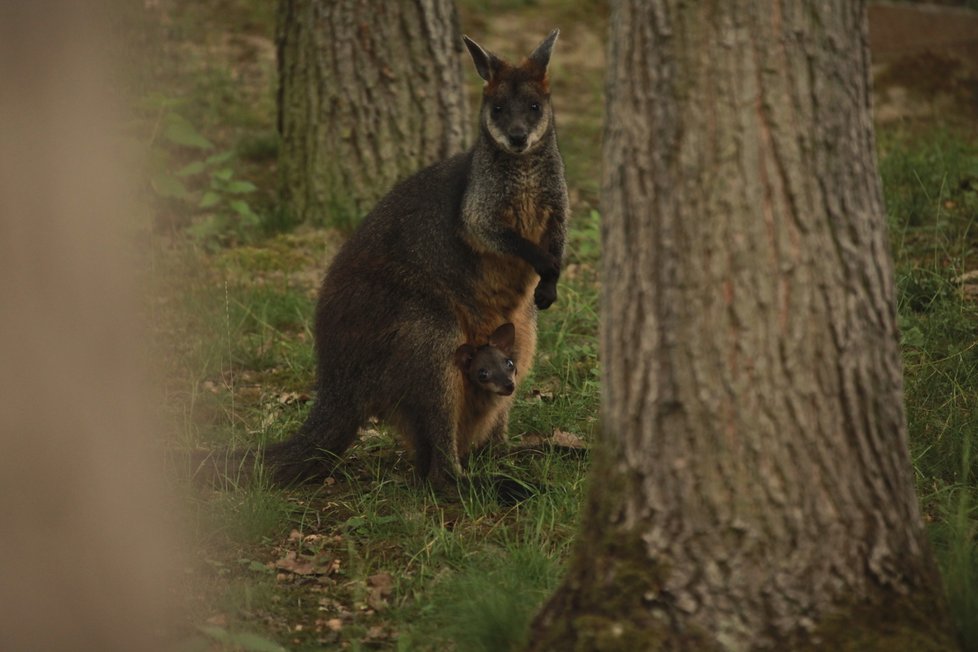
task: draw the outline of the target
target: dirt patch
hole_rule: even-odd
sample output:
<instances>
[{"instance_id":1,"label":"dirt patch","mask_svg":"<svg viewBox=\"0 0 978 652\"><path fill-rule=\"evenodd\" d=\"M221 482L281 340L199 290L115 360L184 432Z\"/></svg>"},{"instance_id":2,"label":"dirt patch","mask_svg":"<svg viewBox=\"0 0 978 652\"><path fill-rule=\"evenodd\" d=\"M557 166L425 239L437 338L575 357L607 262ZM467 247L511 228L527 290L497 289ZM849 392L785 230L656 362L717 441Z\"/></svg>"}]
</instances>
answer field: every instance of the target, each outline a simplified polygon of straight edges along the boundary
<instances>
[{"instance_id":1,"label":"dirt patch","mask_svg":"<svg viewBox=\"0 0 978 652\"><path fill-rule=\"evenodd\" d=\"M963 8L925 4L875 3L869 7L870 37L875 85L875 108L877 121L885 123L910 118L961 118L972 121L978 114L978 11Z\"/></svg>"}]
</instances>

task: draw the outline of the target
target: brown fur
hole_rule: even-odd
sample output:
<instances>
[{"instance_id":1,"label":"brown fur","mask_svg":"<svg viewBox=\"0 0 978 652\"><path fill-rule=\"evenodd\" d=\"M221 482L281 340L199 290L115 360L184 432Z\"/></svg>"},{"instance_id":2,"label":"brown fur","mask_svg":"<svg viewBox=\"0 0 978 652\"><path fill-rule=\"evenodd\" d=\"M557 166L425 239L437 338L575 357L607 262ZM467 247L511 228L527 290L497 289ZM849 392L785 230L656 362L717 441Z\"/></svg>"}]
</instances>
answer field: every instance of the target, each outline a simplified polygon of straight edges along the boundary
<instances>
[{"instance_id":1,"label":"brown fur","mask_svg":"<svg viewBox=\"0 0 978 652\"><path fill-rule=\"evenodd\" d=\"M546 74L546 69L542 70L536 66L528 59L524 59L517 67L502 62L495 71L495 75L484 87L483 96L490 101L499 96L508 92L506 87L510 85L531 84L536 87L537 91L543 95L549 95L549 80Z\"/></svg>"}]
</instances>

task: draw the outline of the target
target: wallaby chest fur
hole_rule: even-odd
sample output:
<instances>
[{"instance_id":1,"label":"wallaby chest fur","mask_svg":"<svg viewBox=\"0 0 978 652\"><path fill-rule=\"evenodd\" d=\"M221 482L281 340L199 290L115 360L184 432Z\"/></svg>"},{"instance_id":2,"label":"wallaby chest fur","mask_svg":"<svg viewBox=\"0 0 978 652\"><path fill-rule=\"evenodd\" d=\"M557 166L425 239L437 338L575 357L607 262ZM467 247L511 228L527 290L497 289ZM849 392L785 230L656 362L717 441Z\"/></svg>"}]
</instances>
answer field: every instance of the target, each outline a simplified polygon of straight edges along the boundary
<instances>
[{"instance_id":1,"label":"wallaby chest fur","mask_svg":"<svg viewBox=\"0 0 978 652\"><path fill-rule=\"evenodd\" d=\"M476 339L484 339L498 323L490 323L499 316L516 323L532 304L536 273L531 264L508 253L503 253L483 239L481 222L489 214L527 240L545 248L544 237L547 232L563 228L562 221L566 212L566 198L551 181L556 178L563 178L563 168L555 142L537 155L515 161L507 160L511 155L477 146L473 156L473 178L479 180L469 187L464 197L462 219L465 225L464 236L466 242L479 256L481 282L474 287L476 303L481 307L492 306L489 312L482 311L481 316L489 319L479 319L480 314L463 315L463 321L475 318L477 324L466 327Z\"/></svg>"},{"instance_id":2,"label":"wallaby chest fur","mask_svg":"<svg viewBox=\"0 0 978 652\"><path fill-rule=\"evenodd\" d=\"M397 185L381 200L341 248L329 267L319 294L315 320L317 372L316 401L303 427L289 439L266 448L265 458L274 479L284 483L321 477L331 472L331 461L347 449L368 417L378 416L395 427L414 451L418 471L436 483L460 475L463 456L492 438L504 439L513 396L486 395L470 385L452 359L465 342L486 342L501 324L513 324L512 355L528 370L535 352L537 306L546 307L554 300L564 240L568 197L544 78L556 30L521 67L510 66L467 40L481 75L483 64L492 66L481 115L479 136L473 149L428 167ZM505 89L507 75L518 82Z\"/></svg>"}]
</instances>

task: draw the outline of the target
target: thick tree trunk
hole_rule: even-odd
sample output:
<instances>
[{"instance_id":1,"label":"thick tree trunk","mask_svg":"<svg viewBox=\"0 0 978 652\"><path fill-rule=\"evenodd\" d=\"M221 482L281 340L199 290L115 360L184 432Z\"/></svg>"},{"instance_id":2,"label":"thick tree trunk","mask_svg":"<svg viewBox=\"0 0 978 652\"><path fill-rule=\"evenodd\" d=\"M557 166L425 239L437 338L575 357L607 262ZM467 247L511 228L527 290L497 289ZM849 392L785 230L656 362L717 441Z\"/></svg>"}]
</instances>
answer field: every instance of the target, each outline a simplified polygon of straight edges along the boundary
<instances>
[{"instance_id":1,"label":"thick tree trunk","mask_svg":"<svg viewBox=\"0 0 978 652\"><path fill-rule=\"evenodd\" d=\"M357 221L398 180L428 164L464 149L467 114L462 80L461 39L456 10L451 0L415 0L400 2L370 2L366 0L280 0L277 38L279 75L280 185L284 207L294 218L315 223L349 225Z\"/></svg>"},{"instance_id":2,"label":"thick tree trunk","mask_svg":"<svg viewBox=\"0 0 978 652\"><path fill-rule=\"evenodd\" d=\"M863 2L737 0L695 3L629 0L616 3L611 36L604 180L603 365L603 453L596 462L580 537L567 579L533 624L532 650L766 649L940 650L952 648L940 582L926 542L914 493L907 446L892 272L870 120L867 33Z\"/></svg>"}]
</instances>

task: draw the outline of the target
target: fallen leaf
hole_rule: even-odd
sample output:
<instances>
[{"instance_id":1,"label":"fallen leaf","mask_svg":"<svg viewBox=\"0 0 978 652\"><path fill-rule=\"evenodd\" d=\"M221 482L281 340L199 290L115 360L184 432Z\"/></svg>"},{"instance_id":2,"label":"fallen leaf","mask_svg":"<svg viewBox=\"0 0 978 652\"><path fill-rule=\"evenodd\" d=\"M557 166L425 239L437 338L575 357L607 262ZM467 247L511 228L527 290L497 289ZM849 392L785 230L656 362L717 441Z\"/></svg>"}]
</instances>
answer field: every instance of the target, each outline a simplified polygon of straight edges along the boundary
<instances>
[{"instance_id":1,"label":"fallen leaf","mask_svg":"<svg viewBox=\"0 0 978 652\"><path fill-rule=\"evenodd\" d=\"M293 392L284 392L279 394L277 398L278 402L283 405L289 405L299 403L305 403L312 399L309 394L292 391Z\"/></svg>"},{"instance_id":2,"label":"fallen leaf","mask_svg":"<svg viewBox=\"0 0 978 652\"><path fill-rule=\"evenodd\" d=\"M280 570L303 576L328 575L337 572L340 566L340 560L331 558L321 553L312 556L300 555L294 551L288 551L284 557L275 562L275 567Z\"/></svg>"},{"instance_id":3,"label":"fallen leaf","mask_svg":"<svg viewBox=\"0 0 978 652\"><path fill-rule=\"evenodd\" d=\"M387 598L393 591L394 581L392 576L386 572L382 572L367 577L367 583L370 588L370 592L366 603L375 610L380 611L388 607Z\"/></svg>"},{"instance_id":4,"label":"fallen leaf","mask_svg":"<svg viewBox=\"0 0 978 652\"><path fill-rule=\"evenodd\" d=\"M343 623L341 619L337 618L333 618L326 621L326 626L332 631L336 632L340 631L343 627Z\"/></svg>"},{"instance_id":5,"label":"fallen leaf","mask_svg":"<svg viewBox=\"0 0 978 652\"><path fill-rule=\"evenodd\" d=\"M953 278L951 282L962 284L978 280L978 270L973 270L964 273Z\"/></svg>"},{"instance_id":6,"label":"fallen leaf","mask_svg":"<svg viewBox=\"0 0 978 652\"><path fill-rule=\"evenodd\" d=\"M531 395L533 399L545 402L553 401L553 391L545 391L537 389L533 389Z\"/></svg>"},{"instance_id":7,"label":"fallen leaf","mask_svg":"<svg viewBox=\"0 0 978 652\"><path fill-rule=\"evenodd\" d=\"M553 444L569 448L578 448L582 449L587 448L587 445L581 437L575 434L557 429L555 429L550 439Z\"/></svg>"},{"instance_id":8,"label":"fallen leaf","mask_svg":"<svg viewBox=\"0 0 978 652\"><path fill-rule=\"evenodd\" d=\"M251 400L257 400L261 398L262 393L262 389L260 385L247 385L239 388L238 393L239 397Z\"/></svg>"},{"instance_id":9,"label":"fallen leaf","mask_svg":"<svg viewBox=\"0 0 978 652\"><path fill-rule=\"evenodd\" d=\"M209 625L212 625L222 627L226 627L228 623L228 618L226 614L221 613L208 617L205 622Z\"/></svg>"},{"instance_id":10,"label":"fallen leaf","mask_svg":"<svg viewBox=\"0 0 978 652\"><path fill-rule=\"evenodd\" d=\"M377 438L382 436L382 433L378 430L374 428L368 428L359 430L359 435L361 439Z\"/></svg>"},{"instance_id":11,"label":"fallen leaf","mask_svg":"<svg viewBox=\"0 0 978 652\"><path fill-rule=\"evenodd\" d=\"M538 447L543 445L546 440L540 434L525 434L519 440L521 447Z\"/></svg>"}]
</instances>

